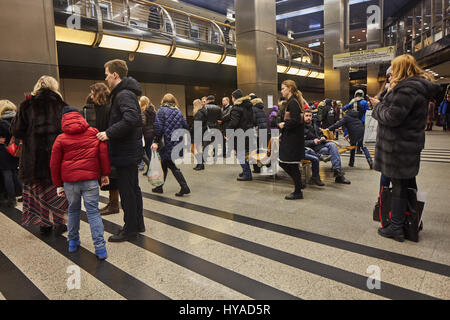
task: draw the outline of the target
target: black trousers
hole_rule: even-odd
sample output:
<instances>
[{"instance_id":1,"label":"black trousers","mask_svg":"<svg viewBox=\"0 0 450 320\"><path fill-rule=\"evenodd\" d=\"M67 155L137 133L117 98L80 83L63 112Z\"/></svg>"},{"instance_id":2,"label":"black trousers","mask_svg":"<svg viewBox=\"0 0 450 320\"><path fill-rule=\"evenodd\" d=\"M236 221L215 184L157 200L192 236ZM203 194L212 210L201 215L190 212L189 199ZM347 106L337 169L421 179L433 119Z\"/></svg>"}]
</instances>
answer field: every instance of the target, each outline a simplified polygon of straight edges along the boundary
<instances>
[{"instance_id":1,"label":"black trousers","mask_svg":"<svg viewBox=\"0 0 450 320\"><path fill-rule=\"evenodd\" d=\"M301 173L299 168L299 164L291 164L280 162L280 166L292 179L294 183L295 187L294 193L301 193Z\"/></svg>"},{"instance_id":2,"label":"black trousers","mask_svg":"<svg viewBox=\"0 0 450 320\"><path fill-rule=\"evenodd\" d=\"M144 227L143 210L143 203L141 190L139 186L138 173L137 165L131 165L133 166L121 167L117 167L118 185L122 208L124 212L124 226L123 230L127 233L133 233L138 232L138 230Z\"/></svg>"},{"instance_id":3,"label":"black trousers","mask_svg":"<svg viewBox=\"0 0 450 320\"><path fill-rule=\"evenodd\" d=\"M411 188L417 190L416 178L414 177L415 178L405 179L394 179L396 178L391 179L392 183L392 197L400 198L404 199L408 199L408 189Z\"/></svg>"},{"instance_id":4,"label":"black trousers","mask_svg":"<svg viewBox=\"0 0 450 320\"><path fill-rule=\"evenodd\" d=\"M169 169L171 170L174 175L177 170L179 170L176 166L174 162L171 160L163 160L162 159L161 164L163 170L164 176L164 181L165 181L167 176L168 170Z\"/></svg>"}]
</instances>

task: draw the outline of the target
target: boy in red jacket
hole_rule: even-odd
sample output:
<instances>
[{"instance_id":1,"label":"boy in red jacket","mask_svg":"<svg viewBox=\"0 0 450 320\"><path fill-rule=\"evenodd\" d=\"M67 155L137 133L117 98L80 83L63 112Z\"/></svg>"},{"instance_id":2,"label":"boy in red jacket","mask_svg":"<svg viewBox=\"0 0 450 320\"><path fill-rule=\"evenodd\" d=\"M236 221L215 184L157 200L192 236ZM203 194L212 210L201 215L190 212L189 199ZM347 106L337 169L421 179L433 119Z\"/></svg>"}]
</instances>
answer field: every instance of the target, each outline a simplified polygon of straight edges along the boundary
<instances>
[{"instance_id":1,"label":"boy in red jacket","mask_svg":"<svg viewBox=\"0 0 450 320\"><path fill-rule=\"evenodd\" d=\"M58 136L53 145L50 164L53 184L58 187L58 196L66 196L69 202L68 215L68 232L69 252L75 252L80 245L79 230L80 226L81 196L84 202L97 257L102 260L107 258L104 236L104 228L98 207L99 191L98 180L101 174L101 186L109 184L110 164L107 144L98 140L96 137L98 130L89 126L79 111L72 107L64 107L61 127L64 133Z\"/></svg>"}]
</instances>

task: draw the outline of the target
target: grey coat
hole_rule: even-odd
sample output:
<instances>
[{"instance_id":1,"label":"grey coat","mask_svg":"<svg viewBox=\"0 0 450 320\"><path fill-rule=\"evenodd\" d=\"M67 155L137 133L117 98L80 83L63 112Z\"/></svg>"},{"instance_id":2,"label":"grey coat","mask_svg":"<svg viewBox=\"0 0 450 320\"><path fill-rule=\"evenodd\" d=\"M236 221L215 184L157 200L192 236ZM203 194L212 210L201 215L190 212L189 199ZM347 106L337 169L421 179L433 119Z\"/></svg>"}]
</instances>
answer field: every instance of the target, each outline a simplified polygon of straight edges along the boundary
<instances>
[{"instance_id":1,"label":"grey coat","mask_svg":"<svg viewBox=\"0 0 450 320\"><path fill-rule=\"evenodd\" d=\"M440 86L422 78L414 77L402 81L393 89L386 93L382 101L375 106L372 116L378 121L377 139L375 153L374 169L381 172L386 176L390 178L403 179L413 178L418 174L420 165L420 155L425 143L425 130L428 107L428 103L431 98L438 94Z\"/></svg>"}]
</instances>

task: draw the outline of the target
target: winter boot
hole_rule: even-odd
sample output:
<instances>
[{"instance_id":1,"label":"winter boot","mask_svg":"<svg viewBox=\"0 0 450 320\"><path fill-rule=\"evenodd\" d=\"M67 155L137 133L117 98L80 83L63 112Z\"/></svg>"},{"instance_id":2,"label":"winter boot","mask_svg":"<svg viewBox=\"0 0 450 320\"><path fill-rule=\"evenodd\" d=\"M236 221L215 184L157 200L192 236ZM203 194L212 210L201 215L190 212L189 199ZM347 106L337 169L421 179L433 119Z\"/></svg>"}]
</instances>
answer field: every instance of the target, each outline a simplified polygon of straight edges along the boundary
<instances>
[{"instance_id":1,"label":"winter boot","mask_svg":"<svg viewBox=\"0 0 450 320\"><path fill-rule=\"evenodd\" d=\"M174 195L181 197L179 196L183 196L185 194L189 194L190 192L190 190L184 177L181 171L181 170L178 169L173 172L173 173L177 181L180 185L181 186L181 190L177 193Z\"/></svg>"},{"instance_id":2,"label":"winter boot","mask_svg":"<svg viewBox=\"0 0 450 320\"><path fill-rule=\"evenodd\" d=\"M101 215L106 215L115 214L120 212L119 205L119 191L117 190L110 190L109 193L109 201L107 205L103 208L99 210Z\"/></svg>"},{"instance_id":3,"label":"winter boot","mask_svg":"<svg viewBox=\"0 0 450 320\"><path fill-rule=\"evenodd\" d=\"M351 182L345 178L344 174L341 169L335 169L334 171L335 179L335 183L348 184L352 183Z\"/></svg>"},{"instance_id":4,"label":"winter boot","mask_svg":"<svg viewBox=\"0 0 450 320\"><path fill-rule=\"evenodd\" d=\"M199 153L195 155L195 156L197 163L196 167L192 168L197 171L204 170L205 168L204 164L203 163L203 153Z\"/></svg>"},{"instance_id":5,"label":"winter boot","mask_svg":"<svg viewBox=\"0 0 450 320\"><path fill-rule=\"evenodd\" d=\"M373 160L371 158L367 158L367 161L371 170L373 169Z\"/></svg>"},{"instance_id":6,"label":"winter boot","mask_svg":"<svg viewBox=\"0 0 450 320\"><path fill-rule=\"evenodd\" d=\"M163 194L161 193L163 193L163 185L157 187L152 189L152 192L157 193Z\"/></svg>"},{"instance_id":7,"label":"winter boot","mask_svg":"<svg viewBox=\"0 0 450 320\"><path fill-rule=\"evenodd\" d=\"M16 204L17 205L16 199L13 195L13 197L8 197L6 204L6 207L9 208L15 208Z\"/></svg>"},{"instance_id":8,"label":"winter boot","mask_svg":"<svg viewBox=\"0 0 450 320\"><path fill-rule=\"evenodd\" d=\"M310 182L318 186L324 186L325 184L321 181L320 176L316 176L318 177L311 177L311 178Z\"/></svg>"},{"instance_id":9,"label":"winter boot","mask_svg":"<svg viewBox=\"0 0 450 320\"><path fill-rule=\"evenodd\" d=\"M392 238L397 241L402 242L405 240L404 234L403 227L406 215L405 214L407 207L407 199L398 198L396 197L392 197L391 212L391 223L387 226L383 228L378 228L378 232L382 237Z\"/></svg>"}]
</instances>

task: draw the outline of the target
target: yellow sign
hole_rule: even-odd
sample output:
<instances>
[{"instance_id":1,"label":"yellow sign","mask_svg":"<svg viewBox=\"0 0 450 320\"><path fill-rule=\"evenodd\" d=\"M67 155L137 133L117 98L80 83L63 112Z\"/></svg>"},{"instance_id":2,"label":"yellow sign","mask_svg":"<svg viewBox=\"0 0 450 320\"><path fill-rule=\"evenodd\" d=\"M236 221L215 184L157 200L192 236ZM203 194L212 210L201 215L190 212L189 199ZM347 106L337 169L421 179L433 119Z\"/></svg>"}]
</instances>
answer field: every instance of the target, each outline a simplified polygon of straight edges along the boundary
<instances>
[{"instance_id":1,"label":"yellow sign","mask_svg":"<svg viewBox=\"0 0 450 320\"><path fill-rule=\"evenodd\" d=\"M382 63L389 62L394 59L395 55L395 46L388 46L390 47L377 48L365 50L361 50L357 51L333 55L333 68L353 67L371 64L377 64Z\"/></svg>"}]
</instances>

